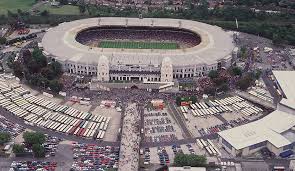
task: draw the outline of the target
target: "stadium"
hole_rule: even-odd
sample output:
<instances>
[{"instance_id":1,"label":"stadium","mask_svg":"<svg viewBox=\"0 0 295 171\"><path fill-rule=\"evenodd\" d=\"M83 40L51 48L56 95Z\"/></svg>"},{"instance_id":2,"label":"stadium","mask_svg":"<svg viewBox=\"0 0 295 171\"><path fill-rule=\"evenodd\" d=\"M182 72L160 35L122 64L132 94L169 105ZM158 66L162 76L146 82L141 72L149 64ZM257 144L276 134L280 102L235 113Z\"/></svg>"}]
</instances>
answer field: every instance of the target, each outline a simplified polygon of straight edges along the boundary
<instances>
[{"instance_id":1,"label":"stadium","mask_svg":"<svg viewBox=\"0 0 295 171\"><path fill-rule=\"evenodd\" d=\"M62 63L64 71L75 74L97 76L97 80L106 82L112 80L127 81L173 82L173 79L178 79L192 77L201 77L207 74L211 70L216 70L225 67L229 67L233 56L236 55L232 35L218 27L199 22L186 20L159 18L123 18L108 17L104 18L93 18L78 20L61 24L56 27L49 29L43 38L42 42L43 52L47 57Z\"/></svg>"}]
</instances>

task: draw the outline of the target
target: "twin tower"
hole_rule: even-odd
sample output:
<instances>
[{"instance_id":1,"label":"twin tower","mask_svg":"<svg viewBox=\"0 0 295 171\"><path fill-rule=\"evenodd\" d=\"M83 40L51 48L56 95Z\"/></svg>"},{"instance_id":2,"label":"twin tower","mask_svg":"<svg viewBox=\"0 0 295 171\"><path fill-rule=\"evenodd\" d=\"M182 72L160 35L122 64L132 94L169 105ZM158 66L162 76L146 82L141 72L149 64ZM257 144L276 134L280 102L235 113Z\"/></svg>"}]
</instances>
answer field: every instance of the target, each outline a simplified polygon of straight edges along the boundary
<instances>
[{"instance_id":1,"label":"twin tower","mask_svg":"<svg viewBox=\"0 0 295 171\"><path fill-rule=\"evenodd\" d=\"M162 61L160 70L160 74L157 75L160 77L157 81L153 81L155 82L173 82L173 68L171 59L169 57L165 57ZM103 82L109 82L111 77L110 72L110 65L109 61L107 57L102 55L99 59L97 69L97 80ZM140 74L144 75L145 74L144 71L142 73L138 73L137 71L136 75ZM129 74L132 78L132 73L130 73ZM148 80L150 80L149 78Z\"/></svg>"}]
</instances>

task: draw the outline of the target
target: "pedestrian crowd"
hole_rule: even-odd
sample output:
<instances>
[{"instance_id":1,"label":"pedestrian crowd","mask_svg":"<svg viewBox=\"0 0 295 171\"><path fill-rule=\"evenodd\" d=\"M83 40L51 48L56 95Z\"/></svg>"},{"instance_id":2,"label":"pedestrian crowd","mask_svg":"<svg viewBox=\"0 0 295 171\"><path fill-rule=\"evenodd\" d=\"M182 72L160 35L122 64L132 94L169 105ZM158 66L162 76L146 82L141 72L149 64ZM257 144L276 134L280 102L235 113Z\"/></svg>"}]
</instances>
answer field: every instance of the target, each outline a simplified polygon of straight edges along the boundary
<instances>
[{"instance_id":1,"label":"pedestrian crowd","mask_svg":"<svg viewBox=\"0 0 295 171\"><path fill-rule=\"evenodd\" d=\"M123 122L122 135L120 150L119 171L134 171L138 170L139 156L139 148L140 138L139 125L140 119L139 112L138 114L136 103L135 105L134 103L129 105L126 109L124 118Z\"/></svg>"}]
</instances>

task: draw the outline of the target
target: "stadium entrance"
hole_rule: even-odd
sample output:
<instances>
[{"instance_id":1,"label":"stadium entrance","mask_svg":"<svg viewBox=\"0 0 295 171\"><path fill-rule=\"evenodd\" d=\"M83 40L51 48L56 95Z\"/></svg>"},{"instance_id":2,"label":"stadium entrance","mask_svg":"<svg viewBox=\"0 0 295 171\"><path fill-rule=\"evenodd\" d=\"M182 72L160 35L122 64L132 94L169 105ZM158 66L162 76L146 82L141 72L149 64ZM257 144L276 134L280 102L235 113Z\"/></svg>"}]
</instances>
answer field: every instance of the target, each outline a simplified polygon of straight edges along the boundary
<instances>
[{"instance_id":1,"label":"stadium entrance","mask_svg":"<svg viewBox=\"0 0 295 171\"><path fill-rule=\"evenodd\" d=\"M130 78L132 82L139 82L140 81L139 77L132 77Z\"/></svg>"},{"instance_id":2,"label":"stadium entrance","mask_svg":"<svg viewBox=\"0 0 295 171\"><path fill-rule=\"evenodd\" d=\"M131 86L131 89L139 89L136 85L132 85L134 86Z\"/></svg>"}]
</instances>

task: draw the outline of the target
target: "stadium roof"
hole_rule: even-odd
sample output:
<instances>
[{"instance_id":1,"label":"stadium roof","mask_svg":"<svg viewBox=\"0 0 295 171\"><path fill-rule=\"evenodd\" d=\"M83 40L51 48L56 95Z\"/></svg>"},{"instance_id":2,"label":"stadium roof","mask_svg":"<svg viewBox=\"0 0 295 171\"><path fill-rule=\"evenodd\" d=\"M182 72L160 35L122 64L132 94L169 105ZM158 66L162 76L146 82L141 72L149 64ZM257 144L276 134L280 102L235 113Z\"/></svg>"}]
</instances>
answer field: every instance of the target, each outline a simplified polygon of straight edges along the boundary
<instances>
[{"instance_id":1,"label":"stadium roof","mask_svg":"<svg viewBox=\"0 0 295 171\"><path fill-rule=\"evenodd\" d=\"M283 112L278 109L261 119L248 124L220 132L218 133L221 137L227 141L236 149L242 149L249 146L265 141L269 142L278 148L282 147L291 143L286 137L281 134L295 126L295 114ZM274 74L277 80L288 99L284 99L280 102L287 106L291 105L290 107L295 109L294 106L295 106L293 102L295 98L295 71L273 71Z\"/></svg>"},{"instance_id":2,"label":"stadium roof","mask_svg":"<svg viewBox=\"0 0 295 171\"><path fill-rule=\"evenodd\" d=\"M291 143L291 142L280 134L291 128L295 125L295 116L278 110L276 110L263 118L257 121L224 131L218 133L221 137L227 141L236 149L242 149L249 146L262 142L267 141L269 142L278 148L282 147Z\"/></svg>"},{"instance_id":3,"label":"stadium roof","mask_svg":"<svg viewBox=\"0 0 295 171\"><path fill-rule=\"evenodd\" d=\"M206 24L194 21L176 19L152 18L146 18L142 19L136 18L123 18L108 17L104 18L93 18L78 20L61 24L58 26L48 30L48 32L43 36L42 44L45 51L54 57L61 61L69 61L87 64L97 64L100 55L104 55L107 56L112 64L149 64L160 65L164 57L168 56L171 58L173 65L179 66L180 65L212 64L221 59L226 58L231 55L234 48L233 40L231 34L226 32L219 27ZM181 28L190 30L199 34L202 40L200 44L192 48L172 50L148 49L119 49L107 48L91 47L81 44L75 40L77 33L90 27L103 26L126 26L131 26L169 27ZM77 53L79 57L77 59Z\"/></svg>"},{"instance_id":4,"label":"stadium roof","mask_svg":"<svg viewBox=\"0 0 295 171\"><path fill-rule=\"evenodd\" d=\"M291 108L295 110L295 75L295 71L273 71L274 76L277 78L277 81L285 95L286 95L286 98L284 98L279 102L282 104Z\"/></svg>"}]
</instances>

